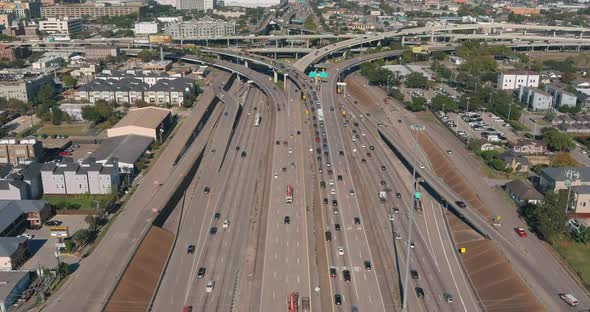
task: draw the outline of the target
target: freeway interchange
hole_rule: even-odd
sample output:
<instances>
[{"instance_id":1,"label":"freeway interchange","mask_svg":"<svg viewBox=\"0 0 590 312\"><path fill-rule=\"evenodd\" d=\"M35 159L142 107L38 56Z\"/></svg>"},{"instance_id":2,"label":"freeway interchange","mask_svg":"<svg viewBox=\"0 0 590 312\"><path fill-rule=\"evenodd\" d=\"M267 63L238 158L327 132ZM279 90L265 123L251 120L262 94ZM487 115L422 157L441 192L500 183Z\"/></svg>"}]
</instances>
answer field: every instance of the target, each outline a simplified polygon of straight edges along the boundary
<instances>
[{"instance_id":1,"label":"freeway interchange","mask_svg":"<svg viewBox=\"0 0 590 312\"><path fill-rule=\"evenodd\" d=\"M540 306L552 311L569 310L556 294L560 292L574 292L584 308L590 307L590 300L584 291L549 254L535 237L528 243L513 243L476 211L459 209L453 202L463 199L433 172L433 165L418 141L428 134L411 125L418 121L378 103L381 99L357 98L341 91L338 85L361 63L375 59L399 56L403 51L389 51L361 56L328 65L328 81L309 80L304 71L331 53L363 42L361 38L334 45L318 54L311 53L291 66L260 57L252 60L285 75L281 84L273 83L267 76L238 62L250 57L234 51L209 51L237 61L207 60L194 56L183 56L184 61L210 64L232 74L219 76L198 104L207 107L208 118L201 131L181 133L196 133L196 139L178 164L165 163L151 178L170 174L173 179L162 182L161 189L168 190L179 186L174 171L200 161L193 176L186 177L188 184L174 210L178 216L163 224L175 234L173 246L149 305L151 311L180 311L189 306L195 311L288 311L290 295L296 294L299 311L400 311L407 305L408 311L471 311L527 309L518 305L519 298L497 298L502 304L482 300L471 274L460 254L448 220L458 214L467 225L474 240L493 241L536 296ZM127 209L136 220L132 228L114 225L112 245L130 257L143 232L156 216L151 215L150 204L167 200L169 193L159 194L156 186L147 183L139 187L143 199ZM76 297L81 303L64 294L45 306L47 311L68 310L101 311L111 292L124 269L108 256L103 263L91 257L95 269L112 269L114 278L85 286L85 291L98 297ZM87 269L66 287L65 293L84 281L83 274L92 274ZM124 242L120 237L136 232L133 242ZM205 109L201 108L193 122L202 121ZM419 201L414 199L417 191L422 195ZM543 272L547 270L554 272L547 278ZM168 160L178 156L171 151ZM410 282L404 290L406 276ZM523 254L536 255L536 260ZM415 183L414 170L419 178Z\"/></svg>"}]
</instances>

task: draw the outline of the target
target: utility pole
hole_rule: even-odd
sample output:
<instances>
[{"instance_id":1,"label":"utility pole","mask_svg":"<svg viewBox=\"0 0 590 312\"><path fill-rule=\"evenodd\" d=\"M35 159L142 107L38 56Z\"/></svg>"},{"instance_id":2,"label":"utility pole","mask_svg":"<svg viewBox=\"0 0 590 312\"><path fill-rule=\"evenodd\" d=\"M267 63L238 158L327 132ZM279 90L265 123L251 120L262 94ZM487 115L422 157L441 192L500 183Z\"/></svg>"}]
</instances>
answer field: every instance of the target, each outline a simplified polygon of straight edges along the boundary
<instances>
[{"instance_id":1,"label":"utility pole","mask_svg":"<svg viewBox=\"0 0 590 312\"><path fill-rule=\"evenodd\" d=\"M410 257L412 236L413 220L413 215L415 207L414 208L412 204L409 208L409 224L407 245L406 264L403 288L403 302L402 311L407 312L408 292L408 288L410 264ZM422 125L413 124L409 126L411 130L416 132L416 137L414 143L414 160L413 171L412 188L414 192L412 202L416 205L416 199L420 199L420 194L417 190L416 173L416 167L418 164L418 155L417 151L418 147L418 136L420 132L424 131L426 127Z\"/></svg>"}]
</instances>

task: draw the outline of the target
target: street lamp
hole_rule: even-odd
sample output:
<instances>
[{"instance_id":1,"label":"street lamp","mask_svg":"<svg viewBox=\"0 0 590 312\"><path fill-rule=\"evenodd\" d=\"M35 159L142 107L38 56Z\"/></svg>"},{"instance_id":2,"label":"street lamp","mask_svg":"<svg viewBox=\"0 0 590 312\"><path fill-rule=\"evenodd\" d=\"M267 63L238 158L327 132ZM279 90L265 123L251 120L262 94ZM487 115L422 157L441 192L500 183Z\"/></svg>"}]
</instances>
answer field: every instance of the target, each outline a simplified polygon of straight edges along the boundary
<instances>
[{"instance_id":1,"label":"street lamp","mask_svg":"<svg viewBox=\"0 0 590 312\"><path fill-rule=\"evenodd\" d=\"M410 266L410 256L412 235L413 221L413 217L414 207L410 207L409 212L409 225L407 245L406 265L404 281L403 292L403 302L402 311L407 311L408 285L409 279L408 281ZM416 173L416 167L418 164L418 134L426 129L426 127L422 125L412 124L409 129L416 132L416 137L414 141L414 159L413 172L412 187L414 196L413 200L415 206L416 203L416 199L420 199L420 194L417 190Z\"/></svg>"}]
</instances>

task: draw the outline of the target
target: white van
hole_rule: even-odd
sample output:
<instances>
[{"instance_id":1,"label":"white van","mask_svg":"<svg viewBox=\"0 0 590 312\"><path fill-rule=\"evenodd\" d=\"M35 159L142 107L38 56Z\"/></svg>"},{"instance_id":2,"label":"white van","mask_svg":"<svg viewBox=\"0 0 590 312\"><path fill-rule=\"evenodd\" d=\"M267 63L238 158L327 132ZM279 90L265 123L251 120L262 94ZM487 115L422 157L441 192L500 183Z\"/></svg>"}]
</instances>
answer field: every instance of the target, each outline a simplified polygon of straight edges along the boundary
<instances>
[{"instance_id":1,"label":"white van","mask_svg":"<svg viewBox=\"0 0 590 312\"><path fill-rule=\"evenodd\" d=\"M578 304L578 300L573 295L569 294L559 294L560 298L563 300L569 305L573 307L577 305Z\"/></svg>"}]
</instances>

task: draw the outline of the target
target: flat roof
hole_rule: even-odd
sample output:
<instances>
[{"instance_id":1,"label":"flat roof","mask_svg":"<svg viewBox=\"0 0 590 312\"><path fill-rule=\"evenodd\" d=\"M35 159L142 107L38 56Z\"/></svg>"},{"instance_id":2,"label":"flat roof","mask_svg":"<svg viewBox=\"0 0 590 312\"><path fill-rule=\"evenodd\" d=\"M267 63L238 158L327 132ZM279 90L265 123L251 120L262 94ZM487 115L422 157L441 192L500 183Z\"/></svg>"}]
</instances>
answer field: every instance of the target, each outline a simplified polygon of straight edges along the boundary
<instances>
[{"instance_id":1,"label":"flat roof","mask_svg":"<svg viewBox=\"0 0 590 312\"><path fill-rule=\"evenodd\" d=\"M152 137L141 136L137 135L128 135L124 136L112 137L101 142L101 143L92 156L98 161L103 161L115 158L121 163L134 164L139 159L154 140Z\"/></svg>"},{"instance_id":2,"label":"flat roof","mask_svg":"<svg viewBox=\"0 0 590 312\"><path fill-rule=\"evenodd\" d=\"M140 108L129 111L126 116L121 119L117 124L112 127L112 129L120 128L128 126L133 126L147 128L151 129L155 129L171 114L171 110L155 107L143 107L145 108Z\"/></svg>"},{"instance_id":3,"label":"flat roof","mask_svg":"<svg viewBox=\"0 0 590 312\"><path fill-rule=\"evenodd\" d=\"M26 276L30 274L29 271L0 271L0 300L5 300L12 292L15 286Z\"/></svg>"}]
</instances>

